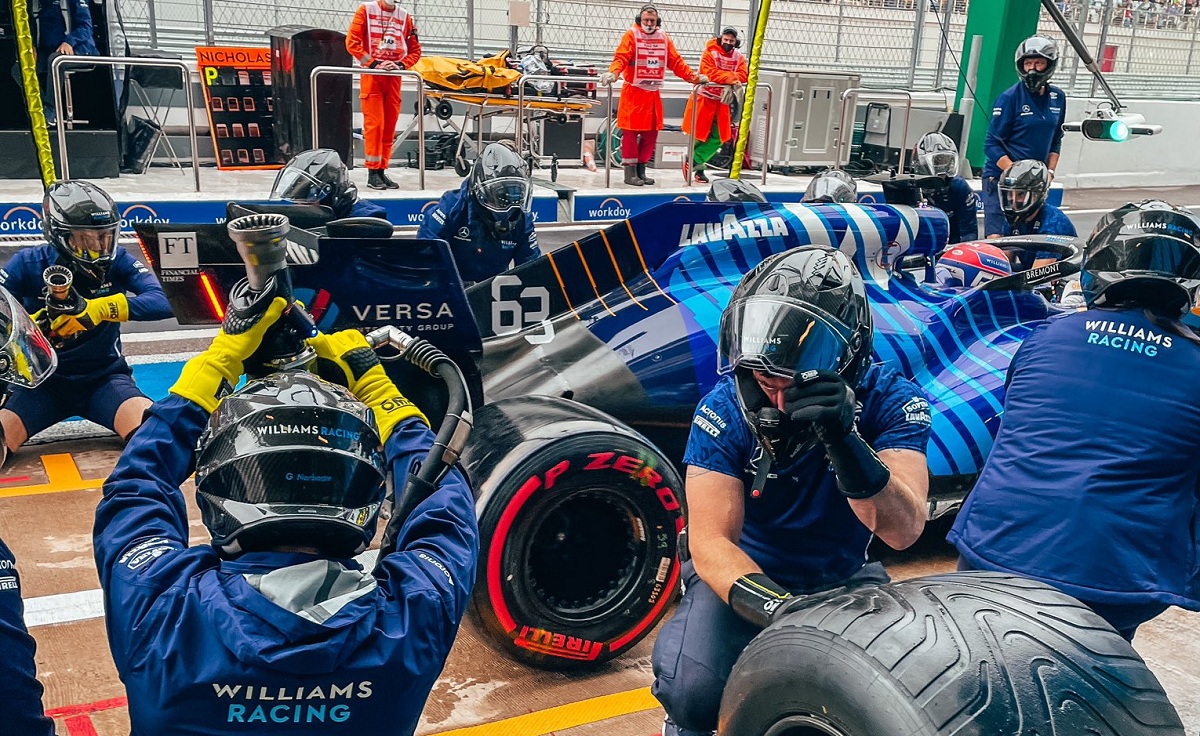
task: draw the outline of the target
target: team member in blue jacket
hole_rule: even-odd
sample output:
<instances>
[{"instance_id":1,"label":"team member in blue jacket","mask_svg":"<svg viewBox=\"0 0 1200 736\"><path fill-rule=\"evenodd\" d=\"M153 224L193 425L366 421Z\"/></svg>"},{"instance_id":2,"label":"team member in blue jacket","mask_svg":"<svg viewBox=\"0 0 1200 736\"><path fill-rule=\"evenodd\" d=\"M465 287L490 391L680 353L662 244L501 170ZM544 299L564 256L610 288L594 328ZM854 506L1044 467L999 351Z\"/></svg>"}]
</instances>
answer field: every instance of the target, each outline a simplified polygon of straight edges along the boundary
<instances>
[{"instance_id":1,"label":"team member in blue jacket","mask_svg":"<svg viewBox=\"0 0 1200 736\"><path fill-rule=\"evenodd\" d=\"M669 716L663 734L709 734L716 728L723 687L739 654L790 596L843 585L886 582L887 576L879 563L866 564L866 550L873 533L898 550L911 545L923 530L928 481L925 453L930 427L929 407L919 388L890 368L871 364L872 322L861 278L847 256L826 246L807 246L768 258L742 279L721 319L718 362L725 376L697 407L685 455L689 559L683 567L684 596L676 612L659 633L653 652L654 692Z\"/></svg>"},{"instance_id":2,"label":"team member in blue jacket","mask_svg":"<svg viewBox=\"0 0 1200 736\"><path fill-rule=\"evenodd\" d=\"M1024 159L1032 159L1046 163L1052 175L1058 164L1066 112L1066 94L1059 88L1049 84L1058 62L1058 48L1052 39L1035 35L1024 41L1016 50L1015 61L1020 81L1002 93L996 100L985 143L985 165L982 173L983 179L984 228L985 238L1004 235L1005 221L1000 205L997 181L1002 173L1015 162Z\"/></svg>"},{"instance_id":3,"label":"team member in blue jacket","mask_svg":"<svg viewBox=\"0 0 1200 736\"><path fill-rule=\"evenodd\" d=\"M310 340L321 362L339 370L349 391L298 370L254 381L221 400L286 304L278 297L256 324L228 321L206 352L188 362L169 397L153 405L104 486L95 522L95 556L105 599L107 632L114 660L127 692L133 734L319 733L323 735L413 734L422 708L444 664L470 596L479 548L472 493L460 472L452 469L434 492L398 524L396 548L367 573L352 558L373 539L387 472L400 484L434 441L423 415L395 388L361 334L351 330ZM182 488L194 468L198 505L213 544L188 547L189 526Z\"/></svg>"},{"instance_id":4,"label":"team member in blue jacket","mask_svg":"<svg viewBox=\"0 0 1200 736\"><path fill-rule=\"evenodd\" d=\"M442 239L449 243L462 279L467 284L483 281L509 269L540 257L531 208L532 198L532 182L525 161L510 147L502 143L491 143L483 150L470 175L458 189L445 192L436 206L426 214L417 234L417 238Z\"/></svg>"},{"instance_id":5,"label":"team member in blue jacket","mask_svg":"<svg viewBox=\"0 0 1200 736\"><path fill-rule=\"evenodd\" d=\"M913 166L914 173L939 177L944 183L942 187L923 190L924 199L931 205L945 212L949 221L949 245L978 239L978 197L965 179L957 174L959 163L958 149L952 138L938 131L924 135L916 145Z\"/></svg>"},{"instance_id":6,"label":"team member in blue jacket","mask_svg":"<svg viewBox=\"0 0 1200 736\"><path fill-rule=\"evenodd\" d=\"M32 20L36 37L36 69L47 123L52 124L56 121L53 93L48 73L52 63L59 55L99 55L94 38L92 18L87 0L42 0ZM19 85L21 83L19 65L14 65L13 73Z\"/></svg>"},{"instance_id":7,"label":"team member in blue jacket","mask_svg":"<svg viewBox=\"0 0 1200 736\"><path fill-rule=\"evenodd\" d=\"M1046 202L1051 177L1048 167L1040 161L1028 159L1015 162L1003 172L997 185L1001 207L1008 226L1002 235L1055 235L1077 237L1076 227L1061 210ZM1054 262L1056 258L1055 254L1048 252L1040 252L1016 265L1018 270L1041 267Z\"/></svg>"},{"instance_id":8,"label":"team member in blue jacket","mask_svg":"<svg viewBox=\"0 0 1200 736\"><path fill-rule=\"evenodd\" d=\"M387 219L386 209L377 203L359 198L357 187L351 180L345 165L337 152L330 149L315 149L300 153L288 162L277 176L271 192L271 199L289 201L299 204L314 204L328 207L338 219L349 217L373 217Z\"/></svg>"},{"instance_id":9,"label":"team member in blue jacket","mask_svg":"<svg viewBox=\"0 0 1200 736\"><path fill-rule=\"evenodd\" d=\"M48 190L43 201L43 227L47 244L18 251L0 271L0 283L21 301L30 314L45 308L43 271L51 265L67 266L73 273L74 313L59 316L49 323L51 339L63 341L58 351L59 365L54 375L36 389L15 388L12 398L0 412L0 423L8 449L15 450L29 437L76 414L111 429L125 440L140 425L143 412L152 402L135 386L131 369L121 352L120 322L170 319L172 311L155 276L117 244L120 220L115 204L102 189L83 181L59 181Z\"/></svg>"},{"instance_id":10,"label":"team member in blue jacket","mask_svg":"<svg viewBox=\"0 0 1200 736\"><path fill-rule=\"evenodd\" d=\"M1195 303L1200 282L1200 218L1160 201L1125 206L1104 217L1084 247L1081 283L1088 309L1059 316L1035 328L1022 344L1010 366L1003 419L992 451L948 538L961 552L960 567L1013 572L1048 583L1088 604L1129 640L1139 625L1173 605L1200 611L1200 579L1196 568L1200 478L1200 381L1200 338L1178 321Z\"/></svg>"}]
</instances>

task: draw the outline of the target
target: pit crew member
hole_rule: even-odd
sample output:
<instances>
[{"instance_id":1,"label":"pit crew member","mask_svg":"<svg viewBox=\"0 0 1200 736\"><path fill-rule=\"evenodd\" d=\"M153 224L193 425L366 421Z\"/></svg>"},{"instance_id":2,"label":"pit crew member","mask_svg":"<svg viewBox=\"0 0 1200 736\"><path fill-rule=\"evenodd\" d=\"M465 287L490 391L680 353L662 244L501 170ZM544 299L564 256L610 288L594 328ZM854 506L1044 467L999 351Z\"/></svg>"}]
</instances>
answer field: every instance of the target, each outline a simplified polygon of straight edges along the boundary
<instances>
[{"instance_id":1,"label":"pit crew member","mask_svg":"<svg viewBox=\"0 0 1200 736\"><path fill-rule=\"evenodd\" d=\"M43 272L52 265L66 266L72 274L73 311L47 322L52 340L62 341L58 351L58 369L36 389L14 388L12 397L0 413L3 438L9 450L17 450L29 437L76 414L110 429L126 441L138 427L151 401L137 387L121 349L120 322L169 319L173 314L163 291L152 272L117 244L121 220L113 200L100 188L86 181L59 181L50 187L43 200L43 230L47 243L18 251L0 271L0 283L22 302L26 310L40 318L45 307Z\"/></svg>"},{"instance_id":2,"label":"pit crew member","mask_svg":"<svg viewBox=\"0 0 1200 736\"><path fill-rule=\"evenodd\" d=\"M1088 605L1126 638L1171 605L1200 611L1200 579L1195 568L1200 457L1194 441L1200 433L1200 384L1194 379L1200 367L1200 338L1179 320L1195 304L1200 280L1200 218L1159 200L1121 207L1100 220L1085 246L1080 280L1087 309L1056 316L1033 329L1012 360L1008 374L1003 419L992 451L948 538L960 551L960 568L1012 572L1051 584Z\"/></svg>"},{"instance_id":3,"label":"pit crew member","mask_svg":"<svg viewBox=\"0 0 1200 736\"><path fill-rule=\"evenodd\" d=\"M225 734L239 730L315 731L325 735L378 733L411 734L453 642L474 581L479 542L472 493L456 469L399 525L396 548L368 573L354 559L373 539L388 472L400 482L435 439L421 414L391 382L361 334L351 330L311 339L320 363L340 373L348 390L303 371L278 372L227 395L268 328L287 306L277 297L259 320L228 319L207 350L187 363L168 397L154 404L106 483L96 514L94 549L105 601L107 632L114 660L128 695L132 733L139 736L168 733ZM189 526L182 488L194 468L198 506L213 543L189 546Z\"/></svg>"},{"instance_id":4,"label":"pit crew member","mask_svg":"<svg viewBox=\"0 0 1200 736\"><path fill-rule=\"evenodd\" d=\"M790 597L838 586L886 582L887 576L880 564L867 562L866 549L873 534L899 550L915 542L924 527L928 479L925 451L930 429L929 406L920 389L891 368L871 363L872 321L861 277L846 254L825 246L806 246L770 257L743 277L721 319L718 364L724 376L697 408L685 456L689 560L683 565L684 596L675 614L660 631L653 652L654 692L668 714L665 734L709 734L717 727L718 709L725 683L740 652Z\"/></svg>"},{"instance_id":5,"label":"pit crew member","mask_svg":"<svg viewBox=\"0 0 1200 736\"><path fill-rule=\"evenodd\" d=\"M525 160L504 142L487 145L475 163L471 173L458 189L445 192L435 207L427 212L418 230L417 238L441 239L449 242L462 279L467 284L483 281L509 269L540 257L532 210L532 180Z\"/></svg>"}]
</instances>

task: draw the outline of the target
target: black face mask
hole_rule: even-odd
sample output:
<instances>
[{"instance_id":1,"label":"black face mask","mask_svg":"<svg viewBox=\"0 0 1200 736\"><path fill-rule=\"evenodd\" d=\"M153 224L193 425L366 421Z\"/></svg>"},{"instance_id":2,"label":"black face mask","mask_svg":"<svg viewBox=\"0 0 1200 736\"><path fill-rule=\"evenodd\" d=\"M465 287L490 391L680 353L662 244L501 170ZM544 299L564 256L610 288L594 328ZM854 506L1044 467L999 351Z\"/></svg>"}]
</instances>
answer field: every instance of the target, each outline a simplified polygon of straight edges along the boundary
<instances>
[{"instance_id":1,"label":"black face mask","mask_svg":"<svg viewBox=\"0 0 1200 736\"><path fill-rule=\"evenodd\" d=\"M720 45L723 51L728 54L728 53L732 52L735 47L734 43L721 42Z\"/></svg>"}]
</instances>

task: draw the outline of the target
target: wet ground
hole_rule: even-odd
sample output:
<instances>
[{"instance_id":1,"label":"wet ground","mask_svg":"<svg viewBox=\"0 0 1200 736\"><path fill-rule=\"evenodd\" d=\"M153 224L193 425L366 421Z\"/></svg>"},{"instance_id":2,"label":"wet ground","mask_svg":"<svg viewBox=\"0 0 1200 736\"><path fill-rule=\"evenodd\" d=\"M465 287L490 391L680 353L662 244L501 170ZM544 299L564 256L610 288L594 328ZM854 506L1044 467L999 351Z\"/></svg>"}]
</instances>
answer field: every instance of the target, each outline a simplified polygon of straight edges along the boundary
<instances>
[{"instance_id":1,"label":"wet ground","mask_svg":"<svg viewBox=\"0 0 1200 736\"><path fill-rule=\"evenodd\" d=\"M57 441L25 448L0 477L0 533L16 553L24 581L27 615L38 644L38 675L46 687L45 706L59 723L59 733L71 736L116 736L129 733L123 691L107 649L91 547L91 524L101 481L114 464L120 445L114 438ZM632 736L656 735L663 715L647 689L652 680L649 659L653 636L647 638L625 656L585 675L534 670L498 655L479 636L468 619L426 708L417 733L492 736L533 736L537 734ZM1172 609L1140 631L1134 643L1161 681L1191 733L1200 723L1200 663L1199 615ZM894 577L904 578L952 570L955 554L942 540L946 526L938 521L915 547L905 552L881 554ZM207 539L190 498L193 544Z\"/></svg>"}]
</instances>

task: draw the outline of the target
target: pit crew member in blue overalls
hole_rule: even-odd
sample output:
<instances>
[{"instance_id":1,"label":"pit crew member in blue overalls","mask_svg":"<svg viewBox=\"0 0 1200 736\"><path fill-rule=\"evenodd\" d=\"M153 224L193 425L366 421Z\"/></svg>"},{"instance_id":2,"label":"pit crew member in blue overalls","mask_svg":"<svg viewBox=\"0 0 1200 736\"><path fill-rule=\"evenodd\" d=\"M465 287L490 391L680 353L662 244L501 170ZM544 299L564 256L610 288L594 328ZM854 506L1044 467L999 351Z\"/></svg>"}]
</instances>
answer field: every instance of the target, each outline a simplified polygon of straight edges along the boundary
<instances>
[{"instance_id":1,"label":"pit crew member in blue overalls","mask_svg":"<svg viewBox=\"0 0 1200 736\"><path fill-rule=\"evenodd\" d=\"M825 246L806 246L770 257L743 277L721 319L718 364L724 376L697 408L685 455L689 558L683 566L684 595L676 612L658 634L652 657L655 694L668 714L664 734L710 734L716 727L722 692L733 665L744 647L791 597L839 586L886 582L887 576L879 562L867 563L867 546L874 534L898 550L913 544L924 528L928 482L925 451L930 429L930 408L920 389L891 368L872 364L872 322L862 280L848 256Z\"/></svg>"},{"instance_id":2,"label":"pit crew member in blue overalls","mask_svg":"<svg viewBox=\"0 0 1200 736\"><path fill-rule=\"evenodd\" d=\"M943 183L941 187L922 190L923 197L928 204L945 212L949 221L949 245L979 239L978 210L979 198L964 178L958 175L959 158L957 146L949 136L939 132L925 134L918 142L914 150L913 173L939 177Z\"/></svg>"},{"instance_id":3,"label":"pit crew member in blue overalls","mask_svg":"<svg viewBox=\"0 0 1200 736\"><path fill-rule=\"evenodd\" d=\"M1007 234L997 186L1000 175L1016 161L1030 159L1046 163L1051 177L1057 166L1062 140L1067 98L1063 90L1048 83L1057 66L1059 53L1055 42L1047 37L1035 35L1022 42L1016 51L1015 62L1020 81L1000 94L995 103L985 142L985 164L983 172L984 235L989 238Z\"/></svg>"},{"instance_id":4,"label":"pit crew member in blue overalls","mask_svg":"<svg viewBox=\"0 0 1200 736\"><path fill-rule=\"evenodd\" d=\"M1039 160L1021 160L1015 162L1002 173L997 186L1002 210L1008 226L1004 235L1053 235L1077 237L1076 227L1061 210L1046 201L1050 185L1051 176L1048 167ZM1027 254L1015 265L1018 271L1052 264L1056 259L1055 253L1047 252L1036 252L1031 260Z\"/></svg>"},{"instance_id":5,"label":"pit crew member in blue overalls","mask_svg":"<svg viewBox=\"0 0 1200 736\"><path fill-rule=\"evenodd\" d=\"M858 195L856 181L844 171L839 169L831 169L822 172L814 177L809 183L801 202L813 204L823 203L850 204L857 202Z\"/></svg>"},{"instance_id":6,"label":"pit crew member in blue overalls","mask_svg":"<svg viewBox=\"0 0 1200 736\"><path fill-rule=\"evenodd\" d=\"M472 493L456 468L404 520L395 517L396 547L369 573L352 558L372 542L389 472L399 484L428 451L434 438L419 410L398 391L359 332L347 331L311 339L323 371L337 371L348 390L301 370L271 374L227 396L266 332L287 305L278 297L258 320L229 319L205 352L187 362L169 397L154 404L107 480L96 513L94 551L105 600L107 632L114 660L127 692L132 734L270 732L333 735L411 734L453 642L474 581L479 542ZM194 468L198 508L213 543L189 547L189 523L182 489Z\"/></svg>"},{"instance_id":7,"label":"pit crew member in blue overalls","mask_svg":"<svg viewBox=\"0 0 1200 736\"><path fill-rule=\"evenodd\" d=\"M29 313L38 313L45 308L43 271L54 264L67 267L73 275L74 313L60 315L48 324L52 340L62 340L57 371L36 389L16 388L6 407L0 410L0 423L8 449L17 450L29 437L76 414L114 431L126 440L141 423L143 412L152 403L137 387L121 349L120 322L168 319L173 315L164 293L152 272L118 245L120 221L115 203L103 190L85 181L60 181L51 186L43 200L43 229L47 244L19 250L0 271L0 283L22 302Z\"/></svg>"},{"instance_id":8,"label":"pit crew member in blue overalls","mask_svg":"<svg viewBox=\"0 0 1200 736\"><path fill-rule=\"evenodd\" d=\"M55 736L54 722L44 715L43 688L36 676L35 643L24 623L20 576L13 553L0 538L0 682L4 687L5 702L0 714L0 733L34 736ZM16 299L0 287L0 406L5 402L12 383L39 385L54 369L54 353L49 344ZM0 442L0 466L9 450Z\"/></svg>"},{"instance_id":9,"label":"pit crew member in blue overalls","mask_svg":"<svg viewBox=\"0 0 1200 736\"><path fill-rule=\"evenodd\" d=\"M526 162L510 147L502 142L487 145L475 163L471 173L458 189L445 192L436 206L427 213L418 230L417 238L442 239L449 243L462 279L467 284L483 281L507 270L540 257L532 210L532 181Z\"/></svg>"},{"instance_id":10,"label":"pit crew member in blue overalls","mask_svg":"<svg viewBox=\"0 0 1200 736\"><path fill-rule=\"evenodd\" d=\"M315 149L300 153L288 162L277 176L271 192L271 199L288 201L299 204L312 204L327 206L338 219L350 217L373 217L387 219L387 210L377 203L361 199L356 186L351 180L345 165L337 152L330 149Z\"/></svg>"},{"instance_id":11,"label":"pit crew member in blue overalls","mask_svg":"<svg viewBox=\"0 0 1200 736\"><path fill-rule=\"evenodd\" d=\"M38 8L32 18L35 35L36 51L35 69L39 84L44 115L48 125L56 124L56 114L52 83L49 73L53 61L61 55L98 55L88 0L42 0L38 6L30 2L30 8ZM13 65L12 73L19 87L24 88L19 63Z\"/></svg>"},{"instance_id":12,"label":"pit crew member in blue overalls","mask_svg":"<svg viewBox=\"0 0 1200 736\"><path fill-rule=\"evenodd\" d=\"M1129 640L1142 624L1172 605L1200 611L1200 578L1195 567L1200 459L1195 440L1200 434L1200 338L1179 320L1195 304L1200 280L1200 218L1158 200L1120 208L1101 219L1083 250L1081 283L1087 309L1058 316L1034 328L1019 348L1009 368L1003 417L995 445L948 538L960 551L960 568L1010 572L1045 582L1084 602Z\"/></svg>"}]
</instances>

